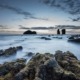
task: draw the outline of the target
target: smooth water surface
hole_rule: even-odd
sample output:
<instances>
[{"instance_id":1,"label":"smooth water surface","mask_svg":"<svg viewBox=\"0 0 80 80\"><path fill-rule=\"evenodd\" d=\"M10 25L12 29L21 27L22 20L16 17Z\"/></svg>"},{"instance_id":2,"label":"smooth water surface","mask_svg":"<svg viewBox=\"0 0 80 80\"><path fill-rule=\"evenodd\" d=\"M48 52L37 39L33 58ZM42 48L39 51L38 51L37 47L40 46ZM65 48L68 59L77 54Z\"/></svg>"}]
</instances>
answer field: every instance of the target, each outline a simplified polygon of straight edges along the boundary
<instances>
[{"instance_id":1,"label":"smooth water surface","mask_svg":"<svg viewBox=\"0 0 80 80\"><path fill-rule=\"evenodd\" d=\"M69 38L66 38L70 35L65 35L61 36L63 35L58 36L58 35L53 36L43 35L15 35L17 36L13 35L14 36L10 35L3 35L5 36L0 36L0 49L4 49L3 50L8 48L11 47L22 46L23 48L23 50L22 51L18 51L17 54L9 57L0 57L0 63L6 62L14 60L18 58L25 58L29 59L30 58L25 55L29 52L33 52L34 54L38 53L42 53L42 54L46 53L50 53L54 54L56 52L54 51L60 50L66 52L64 51L69 51L75 54L78 58L80 61L80 43L76 43L68 42L67 39ZM47 40L41 39L39 38L43 36L46 37L51 39L52 40ZM62 37L62 39L58 38L54 38L57 37Z\"/></svg>"}]
</instances>

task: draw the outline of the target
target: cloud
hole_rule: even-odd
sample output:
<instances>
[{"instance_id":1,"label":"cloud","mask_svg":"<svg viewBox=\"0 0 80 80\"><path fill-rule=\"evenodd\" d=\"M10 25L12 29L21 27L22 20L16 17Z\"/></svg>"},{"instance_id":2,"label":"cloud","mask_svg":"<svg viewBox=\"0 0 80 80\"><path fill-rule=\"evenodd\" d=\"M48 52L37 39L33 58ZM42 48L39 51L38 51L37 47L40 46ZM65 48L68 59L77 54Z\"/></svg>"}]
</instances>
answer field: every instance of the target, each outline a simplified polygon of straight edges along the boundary
<instances>
[{"instance_id":1,"label":"cloud","mask_svg":"<svg viewBox=\"0 0 80 80\"><path fill-rule=\"evenodd\" d=\"M0 25L0 29L8 29L8 27L4 25Z\"/></svg>"},{"instance_id":2,"label":"cloud","mask_svg":"<svg viewBox=\"0 0 80 80\"><path fill-rule=\"evenodd\" d=\"M31 29L22 25L19 25L20 28L18 29Z\"/></svg>"},{"instance_id":3,"label":"cloud","mask_svg":"<svg viewBox=\"0 0 80 80\"><path fill-rule=\"evenodd\" d=\"M58 8L68 12L69 13L74 15L79 14L80 14L80 0L42 0L45 4L49 5L49 6Z\"/></svg>"},{"instance_id":4,"label":"cloud","mask_svg":"<svg viewBox=\"0 0 80 80\"><path fill-rule=\"evenodd\" d=\"M80 29L80 26L70 25L56 25L56 27L54 28L59 29Z\"/></svg>"},{"instance_id":5,"label":"cloud","mask_svg":"<svg viewBox=\"0 0 80 80\"><path fill-rule=\"evenodd\" d=\"M0 7L6 9L13 11L18 14L19 14L23 15L27 17L28 16L32 16L32 14L28 12L26 12L18 8L13 7L8 5L4 5L0 4Z\"/></svg>"},{"instance_id":6,"label":"cloud","mask_svg":"<svg viewBox=\"0 0 80 80\"><path fill-rule=\"evenodd\" d=\"M17 14L23 15L25 18L23 19L29 19L29 18L41 20L48 20L48 19L36 17L31 13L26 11L24 11L21 9L13 7L14 6L0 4L0 7L4 9L10 10L16 13Z\"/></svg>"},{"instance_id":7,"label":"cloud","mask_svg":"<svg viewBox=\"0 0 80 80\"><path fill-rule=\"evenodd\" d=\"M33 16L30 17L33 19L43 20L48 21L50 19L47 18L41 18ZM26 19L26 18L25 17L25 19Z\"/></svg>"},{"instance_id":8,"label":"cloud","mask_svg":"<svg viewBox=\"0 0 80 80\"><path fill-rule=\"evenodd\" d=\"M73 22L77 22L80 21L80 17L74 18L69 17Z\"/></svg>"},{"instance_id":9,"label":"cloud","mask_svg":"<svg viewBox=\"0 0 80 80\"><path fill-rule=\"evenodd\" d=\"M29 27L31 28L21 25L19 25L20 28L18 29L27 29L38 30L45 30L54 29L54 27L48 27L50 26L46 27Z\"/></svg>"}]
</instances>

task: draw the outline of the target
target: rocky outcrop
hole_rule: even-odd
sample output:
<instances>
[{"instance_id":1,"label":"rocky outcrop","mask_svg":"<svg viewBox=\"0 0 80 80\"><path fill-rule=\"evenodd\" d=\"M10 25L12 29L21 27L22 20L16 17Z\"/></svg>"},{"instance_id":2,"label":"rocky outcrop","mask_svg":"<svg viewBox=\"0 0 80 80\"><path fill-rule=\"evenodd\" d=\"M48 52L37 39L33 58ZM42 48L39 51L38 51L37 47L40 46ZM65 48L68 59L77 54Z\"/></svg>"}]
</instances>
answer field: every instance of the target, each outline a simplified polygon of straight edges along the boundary
<instances>
[{"instance_id":1,"label":"rocky outcrop","mask_svg":"<svg viewBox=\"0 0 80 80\"><path fill-rule=\"evenodd\" d=\"M1 71L2 69L1 73L2 71L7 72L2 75L5 76L1 78L4 78L1 80L80 80L80 62L75 55L74 55L70 52L69 51L65 52L60 51L56 51L55 55L49 53L41 54L38 53L34 56L32 58L28 63L27 65L26 63L26 67L24 64L24 67L19 68L17 68L21 66L16 67L12 69L12 68L10 69L9 67L9 70L13 70L15 73L15 75L12 75L10 71L9 72L5 70L5 67L4 70L2 68ZM5 78L6 74L8 77L6 77L8 79L5 79ZM7 65L10 66L12 65ZM14 64L13 65L14 67ZM17 70L19 71L16 71Z\"/></svg>"},{"instance_id":2,"label":"rocky outcrop","mask_svg":"<svg viewBox=\"0 0 80 80\"><path fill-rule=\"evenodd\" d=\"M0 50L0 56L9 56L14 54L18 51L23 49L22 46L19 46L15 47L11 47L5 50Z\"/></svg>"},{"instance_id":3,"label":"rocky outcrop","mask_svg":"<svg viewBox=\"0 0 80 80\"><path fill-rule=\"evenodd\" d=\"M15 76L15 80L80 80L80 73L79 75L80 71L80 61L78 61L78 60L72 53L68 52L64 53L60 51L57 51L55 55L49 54L50 53L44 54L36 54L29 62L26 67L22 70Z\"/></svg>"},{"instance_id":4,"label":"rocky outcrop","mask_svg":"<svg viewBox=\"0 0 80 80\"><path fill-rule=\"evenodd\" d=\"M36 31L32 31L28 30L23 33L24 34L37 34L37 32Z\"/></svg>"},{"instance_id":5,"label":"rocky outcrop","mask_svg":"<svg viewBox=\"0 0 80 80\"><path fill-rule=\"evenodd\" d=\"M12 62L5 62L4 64L0 65L0 80L13 80L15 75L22 69L26 66L25 65L26 59L25 59L21 58L23 59L18 59Z\"/></svg>"}]
</instances>

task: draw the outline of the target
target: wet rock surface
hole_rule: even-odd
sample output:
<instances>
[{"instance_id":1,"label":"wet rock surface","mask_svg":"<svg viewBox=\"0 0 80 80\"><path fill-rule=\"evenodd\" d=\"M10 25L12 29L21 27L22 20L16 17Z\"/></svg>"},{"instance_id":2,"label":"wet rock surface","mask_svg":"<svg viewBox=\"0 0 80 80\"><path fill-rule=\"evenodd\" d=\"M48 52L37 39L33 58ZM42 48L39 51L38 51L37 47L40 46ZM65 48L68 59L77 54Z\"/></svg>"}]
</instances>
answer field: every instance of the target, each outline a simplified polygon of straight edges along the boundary
<instances>
[{"instance_id":1,"label":"wet rock surface","mask_svg":"<svg viewBox=\"0 0 80 80\"><path fill-rule=\"evenodd\" d=\"M8 56L13 55L17 53L17 51L22 50L24 48L22 46L19 46L15 47L11 47L5 50L0 50L0 56Z\"/></svg>"},{"instance_id":2,"label":"wet rock surface","mask_svg":"<svg viewBox=\"0 0 80 80\"><path fill-rule=\"evenodd\" d=\"M42 37L39 39L50 40L52 39L47 37Z\"/></svg>"},{"instance_id":3,"label":"wet rock surface","mask_svg":"<svg viewBox=\"0 0 80 80\"><path fill-rule=\"evenodd\" d=\"M26 54L28 55L26 56L30 57L34 55L34 53L30 52Z\"/></svg>"},{"instance_id":4,"label":"wet rock surface","mask_svg":"<svg viewBox=\"0 0 80 80\"><path fill-rule=\"evenodd\" d=\"M38 53L34 56L32 58L27 64L25 64L25 60L23 58L20 62L20 60L16 60L16 62L6 63L5 63L2 65L0 65L0 69L2 73L0 73L0 80L80 80L80 62L75 55L74 55L70 52L69 51L65 52L60 51L56 51L55 55L49 53L41 54Z\"/></svg>"},{"instance_id":5,"label":"wet rock surface","mask_svg":"<svg viewBox=\"0 0 80 80\"><path fill-rule=\"evenodd\" d=\"M25 59L21 58L23 59L18 59L12 62L5 62L5 63L0 65L0 80L13 80L15 75L22 69L26 66L25 65L26 59Z\"/></svg>"}]
</instances>

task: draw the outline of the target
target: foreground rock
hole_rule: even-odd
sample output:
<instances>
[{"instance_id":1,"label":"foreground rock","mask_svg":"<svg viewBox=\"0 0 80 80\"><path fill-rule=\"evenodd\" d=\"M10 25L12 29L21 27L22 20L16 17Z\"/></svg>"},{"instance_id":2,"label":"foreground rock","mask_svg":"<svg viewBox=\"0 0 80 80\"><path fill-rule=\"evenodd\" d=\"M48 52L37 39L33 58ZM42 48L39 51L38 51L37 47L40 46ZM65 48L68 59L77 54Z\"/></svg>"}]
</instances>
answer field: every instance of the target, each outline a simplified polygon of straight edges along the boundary
<instances>
[{"instance_id":1,"label":"foreground rock","mask_svg":"<svg viewBox=\"0 0 80 80\"><path fill-rule=\"evenodd\" d=\"M72 53L68 52L64 53L60 51L57 51L55 55L50 54L46 53L48 54L38 54L31 59L25 68L20 71L15 77L15 80L80 80L80 61L78 61L78 60Z\"/></svg>"},{"instance_id":2,"label":"foreground rock","mask_svg":"<svg viewBox=\"0 0 80 80\"><path fill-rule=\"evenodd\" d=\"M5 71L4 72L4 73L0 80L80 80L80 62L77 58L76 56L75 56L71 53L69 51L64 53L61 51L57 51L55 55L47 53L45 54L40 54L38 53L34 56L32 58L25 67L25 64L23 67L19 68L20 66L13 68L13 67L9 68L9 71L10 72L7 71L8 69L4 68L4 69L5 70L1 69L3 71L0 71L1 72ZM13 70L15 74L12 75L10 70ZM7 65L10 66L11 66L11 65ZM14 63L13 65L14 67Z\"/></svg>"},{"instance_id":3,"label":"foreground rock","mask_svg":"<svg viewBox=\"0 0 80 80\"><path fill-rule=\"evenodd\" d=\"M22 46L19 46L15 47L11 47L5 50L0 50L0 56L9 56L14 54L18 51L23 49Z\"/></svg>"},{"instance_id":4,"label":"foreground rock","mask_svg":"<svg viewBox=\"0 0 80 80\"><path fill-rule=\"evenodd\" d=\"M15 75L16 74L22 69L26 66L25 65L26 59L18 59L12 62L5 62L4 64L0 65L0 80L13 80L13 79Z\"/></svg>"}]
</instances>

